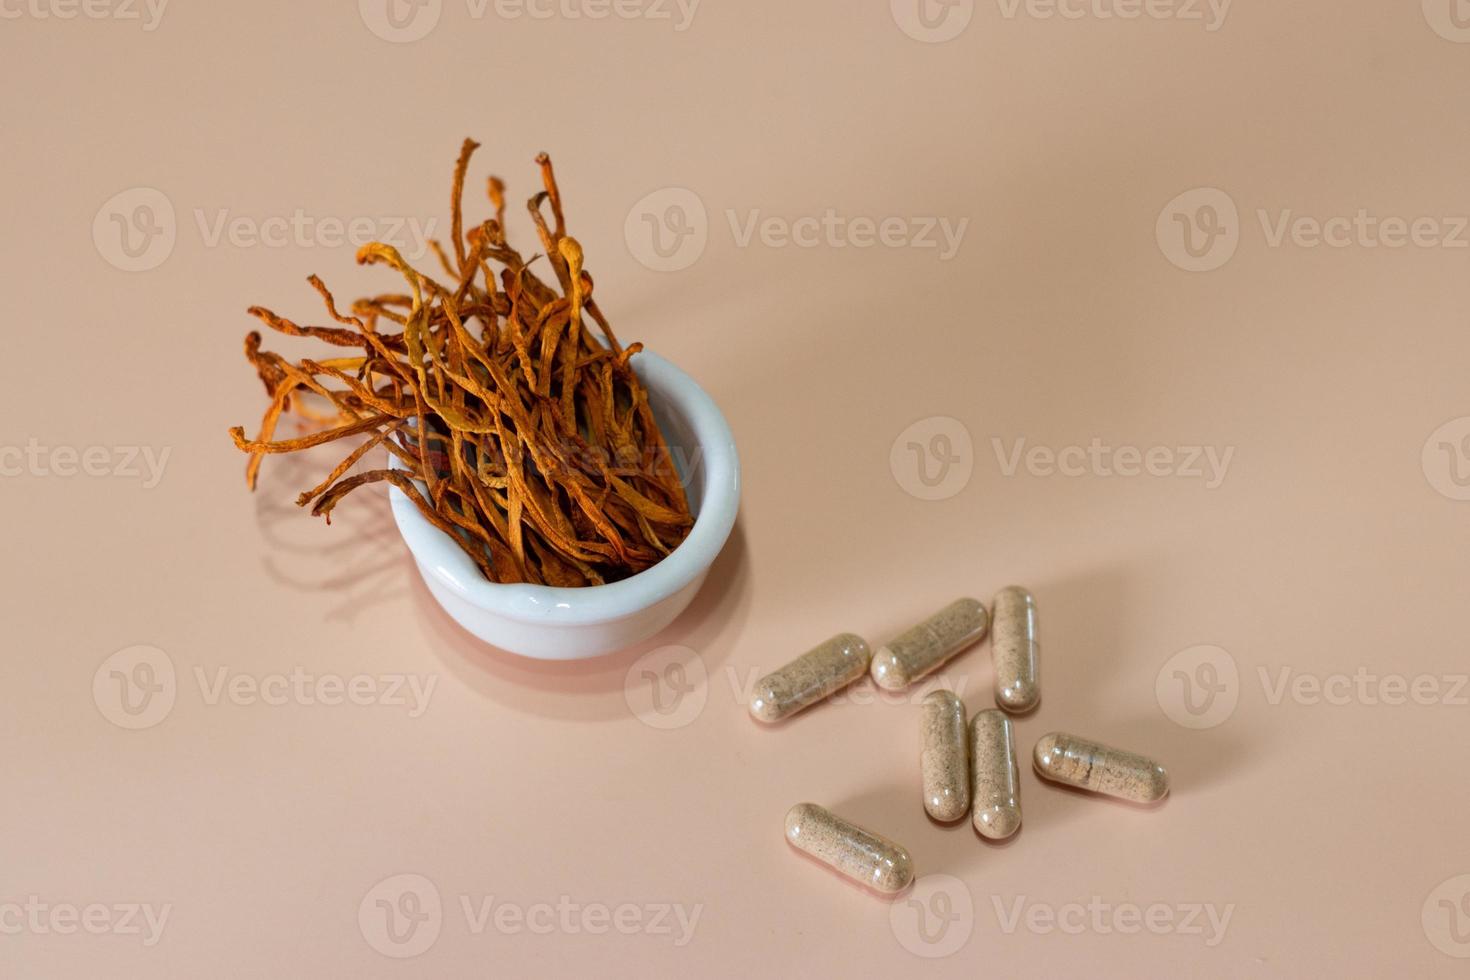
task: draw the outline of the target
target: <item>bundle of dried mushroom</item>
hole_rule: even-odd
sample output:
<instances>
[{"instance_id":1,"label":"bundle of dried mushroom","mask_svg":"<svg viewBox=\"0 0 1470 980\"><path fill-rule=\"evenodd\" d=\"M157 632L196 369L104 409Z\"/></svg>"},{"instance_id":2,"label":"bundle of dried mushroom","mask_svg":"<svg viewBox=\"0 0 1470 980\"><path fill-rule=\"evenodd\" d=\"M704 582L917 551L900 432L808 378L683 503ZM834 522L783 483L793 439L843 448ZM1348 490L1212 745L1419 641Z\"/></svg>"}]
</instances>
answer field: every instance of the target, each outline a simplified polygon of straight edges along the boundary
<instances>
[{"instance_id":1,"label":"bundle of dried mushroom","mask_svg":"<svg viewBox=\"0 0 1470 980\"><path fill-rule=\"evenodd\" d=\"M274 330L352 350L351 356L292 361L262 348L258 331L246 336L245 351L272 398L254 441L239 427L230 430L237 447L250 454L246 480L253 490L264 454L298 451L347 437L364 440L297 503L326 518L342 498L361 485L385 481L401 489L429 521L452 537L491 581L580 586L615 580L652 566L682 541L693 522L682 485L650 409L646 390L628 362L642 345L620 346L597 303L579 244L566 234L561 197L547 155L537 157L545 189L527 202L556 285L541 279L505 238L503 184L493 176L487 182L495 217L465 231L462 212L463 184L475 142L466 139L455 167L452 195L453 256L432 243L446 276L444 284L409 266L391 245L370 243L357 252L358 263L389 265L405 278L409 292L359 299L344 316L320 278L308 277L337 326L303 326L257 306L248 311ZM301 438L273 441L278 419L291 410L324 426ZM382 445L402 466L347 474L368 453ZM593 339L586 318L596 323L603 340ZM384 320L402 332L381 332ZM312 402L331 405L324 415ZM541 211L549 203L552 225Z\"/></svg>"}]
</instances>

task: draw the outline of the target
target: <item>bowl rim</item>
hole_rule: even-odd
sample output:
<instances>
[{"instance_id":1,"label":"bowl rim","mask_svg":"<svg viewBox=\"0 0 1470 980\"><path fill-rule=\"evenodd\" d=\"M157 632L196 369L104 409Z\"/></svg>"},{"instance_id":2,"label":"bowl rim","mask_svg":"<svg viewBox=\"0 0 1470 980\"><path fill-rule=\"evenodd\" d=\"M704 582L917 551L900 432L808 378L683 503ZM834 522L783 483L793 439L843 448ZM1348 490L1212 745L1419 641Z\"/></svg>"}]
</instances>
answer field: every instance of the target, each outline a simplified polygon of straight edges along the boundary
<instances>
[{"instance_id":1,"label":"bowl rim","mask_svg":"<svg viewBox=\"0 0 1470 980\"><path fill-rule=\"evenodd\" d=\"M720 552L734 527L739 501L739 462L732 432L715 402L689 375L658 354L643 349L629 360L648 388L651 400L662 402L664 410L682 417L692 430L699 464L706 468L701 502L689 535L668 555L650 568L614 583L582 587L559 587L520 583L496 583L486 580L467 554L444 532L430 523L403 492L390 485L389 494L395 524L421 570L462 600L475 607L522 623L568 626L604 623L631 617L668 598L702 577ZM404 464L393 458L389 464L399 469Z\"/></svg>"}]
</instances>

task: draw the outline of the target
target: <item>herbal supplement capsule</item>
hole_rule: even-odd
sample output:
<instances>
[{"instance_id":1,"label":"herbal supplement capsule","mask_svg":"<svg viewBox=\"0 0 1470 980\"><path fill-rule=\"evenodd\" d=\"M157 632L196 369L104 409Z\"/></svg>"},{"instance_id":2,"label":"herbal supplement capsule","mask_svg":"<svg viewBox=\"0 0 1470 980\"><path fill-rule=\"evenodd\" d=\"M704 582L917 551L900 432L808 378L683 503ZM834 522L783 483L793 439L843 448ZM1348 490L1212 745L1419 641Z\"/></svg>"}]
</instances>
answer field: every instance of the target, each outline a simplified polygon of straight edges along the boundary
<instances>
[{"instance_id":1,"label":"herbal supplement capsule","mask_svg":"<svg viewBox=\"0 0 1470 980\"><path fill-rule=\"evenodd\" d=\"M936 690L927 695L922 701L921 734L921 764L924 806L929 815L938 821L949 822L961 819L970 808L970 782L965 708L963 702L949 690Z\"/></svg>"},{"instance_id":2,"label":"herbal supplement capsule","mask_svg":"<svg viewBox=\"0 0 1470 980\"><path fill-rule=\"evenodd\" d=\"M785 817L785 835L790 844L857 882L884 894L901 892L913 879L912 861L907 851L900 845L845 820L816 804L802 803L792 807Z\"/></svg>"},{"instance_id":3,"label":"herbal supplement capsule","mask_svg":"<svg viewBox=\"0 0 1470 980\"><path fill-rule=\"evenodd\" d=\"M976 831L987 838L1004 840L1020 828L1019 775L1014 740L1013 724L1003 711L988 709L976 713L971 724L970 734L973 798L972 822Z\"/></svg>"},{"instance_id":4,"label":"herbal supplement capsule","mask_svg":"<svg viewBox=\"0 0 1470 980\"><path fill-rule=\"evenodd\" d=\"M1025 712L1035 707L1040 697L1039 678L1039 648L1035 599L1027 590L1018 586L1009 586L998 592L993 601L992 653L995 672L995 695L998 706L1013 712Z\"/></svg>"},{"instance_id":5,"label":"herbal supplement capsule","mask_svg":"<svg viewBox=\"0 0 1470 980\"><path fill-rule=\"evenodd\" d=\"M769 723L785 718L822 699L860 678L868 669L871 658L870 648L862 638L850 633L840 633L756 682L749 708L751 715L758 720Z\"/></svg>"},{"instance_id":6,"label":"herbal supplement capsule","mask_svg":"<svg viewBox=\"0 0 1470 980\"><path fill-rule=\"evenodd\" d=\"M1056 782L1134 802L1147 803L1161 800L1169 791L1169 775L1163 766L1141 755L1108 747L1096 742L1064 733L1053 733L1043 736L1037 743L1034 752L1034 765L1039 775Z\"/></svg>"},{"instance_id":7,"label":"herbal supplement capsule","mask_svg":"<svg viewBox=\"0 0 1470 980\"><path fill-rule=\"evenodd\" d=\"M937 668L949 659L984 636L988 626L988 615L982 603L970 598L962 598L950 604L879 649L872 659L871 674L877 685L888 690L900 690Z\"/></svg>"}]
</instances>

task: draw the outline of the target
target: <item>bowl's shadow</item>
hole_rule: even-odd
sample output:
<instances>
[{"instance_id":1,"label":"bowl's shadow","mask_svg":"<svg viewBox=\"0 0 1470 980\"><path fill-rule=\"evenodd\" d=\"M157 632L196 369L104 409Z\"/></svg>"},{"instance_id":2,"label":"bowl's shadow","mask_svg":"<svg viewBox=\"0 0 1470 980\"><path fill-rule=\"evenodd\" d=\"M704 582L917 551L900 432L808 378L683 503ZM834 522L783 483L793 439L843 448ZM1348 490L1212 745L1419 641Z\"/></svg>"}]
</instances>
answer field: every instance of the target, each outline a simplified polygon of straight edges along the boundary
<instances>
[{"instance_id":1,"label":"bowl's shadow","mask_svg":"<svg viewBox=\"0 0 1470 980\"><path fill-rule=\"evenodd\" d=\"M460 627L437 603L410 560L405 562L405 572L412 577L411 593L416 613L432 643L434 653L449 673L478 695L520 712L548 717L599 720L629 717L629 708L622 695L629 669L644 653L669 645L687 646L698 653L709 672L730 653L750 606L750 578L748 548L741 522L737 519L729 538L690 605L670 625L650 639L624 651L584 660L554 661L531 659L488 645Z\"/></svg>"},{"instance_id":2,"label":"bowl's shadow","mask_svg":"<svg viewBox=\"0 0 1470 980\"><path fill-rule=\"evenodd\" d=\"M293 503L297 493L321 479L336 459L334 452L317 450L268 458L253 500L256 520L265 549L260 561L268 578L297 592L319 593L325 599L323 620L352 622L362 611L407 598L434 656L471 691L519 710L556 717L627 717L628 708L621 696L613 700L590 697L620 690L631 664L642 654L662 646L683 645L698 652L712 677L715 665L727 658L749 610L750 580L747 538L738 518L691 604L659 634L626 650L599 657L573 661L543 661L514 654L486 644L459 626L439 605L422 580L412 554L394 524L386 485L372 484L359 489L334 512L332 527ZM373 467L361 462L354 470Z\"/></svg>"}]
</instances>

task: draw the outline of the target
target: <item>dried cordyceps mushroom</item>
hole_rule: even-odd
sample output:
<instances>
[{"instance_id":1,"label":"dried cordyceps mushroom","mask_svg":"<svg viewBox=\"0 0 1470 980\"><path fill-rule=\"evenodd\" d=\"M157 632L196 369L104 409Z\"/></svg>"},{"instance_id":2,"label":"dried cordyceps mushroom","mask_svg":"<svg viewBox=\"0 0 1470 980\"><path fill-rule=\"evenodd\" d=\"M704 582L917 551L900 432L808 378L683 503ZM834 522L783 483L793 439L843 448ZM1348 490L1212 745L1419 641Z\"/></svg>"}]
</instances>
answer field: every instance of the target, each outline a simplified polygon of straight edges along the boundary
<instances>
[{"instance_id":1,"label":"dried cordyceps mushroom","mask_svg":"<svg viewBox=\"0 0 1470 980\"><path fill-rule=\"evenodd\" d=\"M344 316L320 278L308 277L337 326L301 326L260 306L248 312L279 333L313 338L354 352L349 356L292 362L261 348L260 332L249 333L244 346L271 399L255 440L232 428L234 443L250 455L246 476L252 490L265 454L291 452L346 438L367 437L316 486L300 494L297 503L326 518L345 495L365 484L387 481L404 493L430 522L453 538L491 581L583 586L619 579L655 564L682 541L694 522L679 478L651 411L646 390L628 362L642 344L621 347L595 300L579 243L566 234L562 204L549 156L537 157L545 189L527 202L556 284L547 282L505 240L503 183L492 176L487 189L496 217L466 231L463 227L463 184L476 142L466 139L455 167L452 194L453 256L432 242L448 285L410 267L392 246L371 242L356 253L359 264L387 264L403 276L410 292L359 299ZM324 427L301 438L272 441L279 418L289 410ZM403 466L347 475L363 456L381 445ZM383 320L402 328L400 333L379 332ZM602 342L591 336L586 318L598 325ZM325 414L312 408L314 398L332 406ZM549 203L552 225L541 211Z\"/></svg>"}]
</instances>

